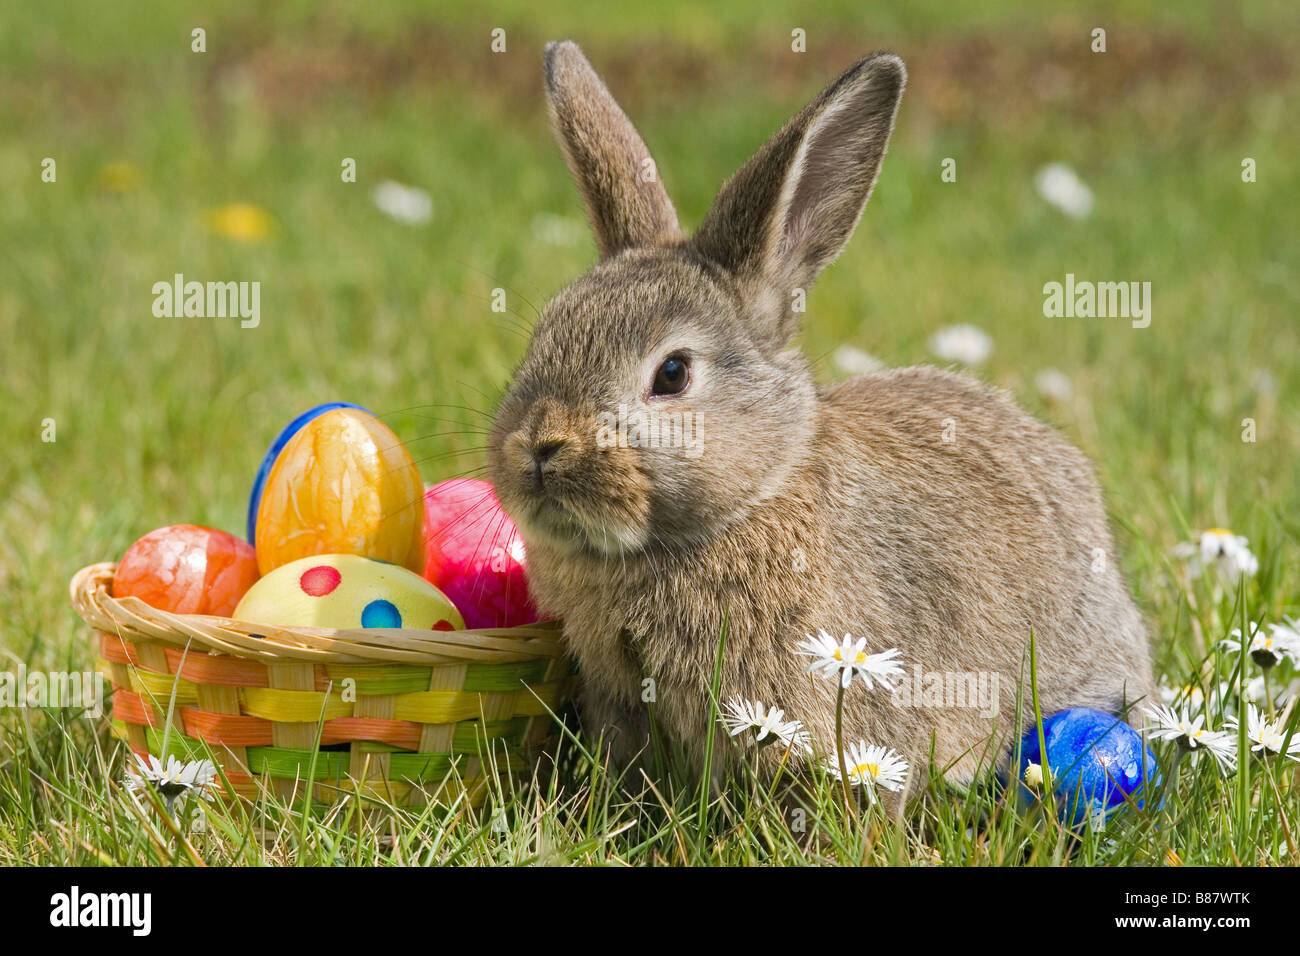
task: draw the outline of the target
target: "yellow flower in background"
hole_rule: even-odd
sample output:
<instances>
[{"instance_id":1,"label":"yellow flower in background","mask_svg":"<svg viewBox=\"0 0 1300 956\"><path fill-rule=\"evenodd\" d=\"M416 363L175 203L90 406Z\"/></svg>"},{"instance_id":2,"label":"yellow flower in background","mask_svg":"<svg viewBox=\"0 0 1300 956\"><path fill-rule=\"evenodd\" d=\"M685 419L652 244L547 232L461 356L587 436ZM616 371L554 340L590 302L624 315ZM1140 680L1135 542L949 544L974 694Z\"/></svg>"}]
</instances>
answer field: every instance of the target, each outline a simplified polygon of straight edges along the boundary
<instances>
[{"instance_id":1,"label":"yellow flower in background","mask_svg":"<svg viewBox=\"0 0 1300 956\"><path fill-rule=\"evenodd\" d=\"M94 184L99 192L115 194L131 192L138 187L141 177L141 169L136 163L122 161L105 164L99 170Z\"/></svg>"},{"instance_id":2,"label":"yellow flower in background","mask_svg":"<svg viewBox=\"0 0 1300 956\"><path fill-rule=\"evenodd\" d=\"M268 236L274 222L269 212L257 205L246 203L235 203L210 209L207 213L207 229L211 233L239 241L248 242L260 241Z\"/></svg>"}]
</instances>

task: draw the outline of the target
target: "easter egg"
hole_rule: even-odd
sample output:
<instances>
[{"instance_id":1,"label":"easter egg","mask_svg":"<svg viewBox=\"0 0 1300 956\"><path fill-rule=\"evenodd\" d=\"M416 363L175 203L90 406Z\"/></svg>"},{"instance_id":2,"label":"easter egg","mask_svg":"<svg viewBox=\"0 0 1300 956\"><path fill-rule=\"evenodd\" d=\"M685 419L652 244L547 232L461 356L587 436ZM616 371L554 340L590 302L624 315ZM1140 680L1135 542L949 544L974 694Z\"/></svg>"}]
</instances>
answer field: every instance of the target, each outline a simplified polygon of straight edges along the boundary
<instances>
[{"instance_id":1,"label":"easter egg","mask_svg":"<svg viewBox=\"0 0 1300 956\"><path fill-rule=\"evenodd\" d=\"M1088 708L1074 708L1056 713L1043 720L1043 733L1056 803L1062 819L1071 825L1078 825L1091 818L1106 818L1132 800L1140 809L1145 801L1141 795L1148 780L1154 778L1152 788L1159 785L1161 777L1154 755L1144 742L1139 732L1116 716ZM1030 803L1039 795L1025 785L1025 771L1033 764L1040 769L1044 764L1036 726L1030 728L1022 738L1019 771L1021 800Z\"/></svg>"},{"instance_id":2,"label":"easter egg","mask_svg":"<svg viewBox=\"0 0 1300 956\"><path fill-rule=\"evenodd\" d=\"M539 615L529 595L525 573L525 549L517 528L499 504L490 483L475 479L453 479L431 487L425 494L425 558L424 575L458 606L469 628L512 627L536 621Z\"/></svg>"},{"instance_id":3,"label":"easter egg","mask_svg":"<svg viewBox=\"0 0 1300 956\"><path fill-rule=\"evenodd\" d=\"M262 574L302 557L319 554L353 554L398 564L420 573L424 564L422 544L423 510L421 504L423 489L415 462L394 433L375 417L360 409L332 409L306 423L286 444L270 470L259 506L255 534L258 563Z\"/></svg>"},{"instance_id":4,"label":"easter egg","mask_svg":"<svg viewBox=\"0 0 1300 956\"><path fill-rule=\"evenodd\" d=\"M225 532L195 525L183 524L159 528L140 538L126 551L115 572L113 597L135 596L157 609L183 614L205 614L228 616L260 576L254 551L249 544Z\"/></svg>"},{"instance_id":5,"label":"easter egg","mask_svg":"<svg viewBox=\"0 0 1300 956\"><path fill-rule=\"evenodd\" d=\"M340 408L351 408L366 412L361 406L345 402L332 402L316 406L301 413L285 426L272 442L264 455L255 477L249 500L246 522L246 534L248 542L255 544L256 524L259 507L266 481L269 476L275 462L286 444L308 422L329 411Z\"/></svg>"},{"instance_id":6,"label":"easter egg","mask_svg":"<svg viewBox=\"0 0 1300 956\"><path fill-rule=\"evenodd\" d=\"M394 628L452 630L464 628L463 618L447 597L417 574L397 565L349 554L334 554L304 557L272 570L251 588L235 610L234 617L251 623L337 628Z\"/></svg>"}]
</instances>

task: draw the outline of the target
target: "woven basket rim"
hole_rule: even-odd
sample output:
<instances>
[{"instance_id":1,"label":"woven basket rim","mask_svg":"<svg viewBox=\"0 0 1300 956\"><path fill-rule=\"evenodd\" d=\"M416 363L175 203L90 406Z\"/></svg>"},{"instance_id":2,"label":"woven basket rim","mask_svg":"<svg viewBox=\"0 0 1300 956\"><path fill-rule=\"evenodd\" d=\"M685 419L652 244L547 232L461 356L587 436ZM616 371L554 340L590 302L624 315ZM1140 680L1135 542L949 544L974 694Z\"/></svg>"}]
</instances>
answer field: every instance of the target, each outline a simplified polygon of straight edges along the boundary
<instances>
[{"instance_id":1,"label":"woven basket rim","mask_svg":"<svg viewBox=\"0 0 1300 956\"><path fill-rule=\"evenodd\" d=\"M452 631L377 628L365 629L335 629L258 624L218 616L177 614L157 609L134 597L114 598L110 591L117 563L105 562L83 567L70 581L71 606L90 627L132 641L141 640L272 663L280 662L445 664L471 662L507 663L563 656L559 621L540 622L519 627Z\"/></svg>"}]
</instances>

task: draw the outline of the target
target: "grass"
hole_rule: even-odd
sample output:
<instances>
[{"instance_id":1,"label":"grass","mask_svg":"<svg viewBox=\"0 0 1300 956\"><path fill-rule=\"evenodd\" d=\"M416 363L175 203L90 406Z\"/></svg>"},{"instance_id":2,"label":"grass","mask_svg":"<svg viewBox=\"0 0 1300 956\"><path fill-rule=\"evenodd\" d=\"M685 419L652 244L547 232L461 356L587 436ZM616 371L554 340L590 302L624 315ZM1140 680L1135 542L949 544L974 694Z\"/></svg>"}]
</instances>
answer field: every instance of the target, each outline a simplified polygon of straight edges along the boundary
<instances>
[{"instance_id":1,"label":"grass","mask_svg":"<svg viewBox=\"0 0 1300 956\"><path fill-rule=\"evenodd\" d=\"M1300 16L1289 3L1067 6L1050 13L1005 0L954 13L948 3L824 3L807 19L790 5L638 6L627 16L584 1L557 13L516 1L430 13L424 3L374 5L363 23L341 3L201 6L8 3L0 16L0 105L9 133L0 149L0 232L7 240L0 266L0 647L8 669L85 670L93 659L88 633L67 605L66 582L81 565L115 557L144 531L185 520L239 531L251 476L271 435L301 408L339 397L378 411L410 446L429 482L481 468L482 422L522 351L532 310L593 259L577 199L546 126L538 75L541 42L569 33L583 43L649 141L684 222L698 224L720 182L796 108L863 50L893 48L908 60L912 79L882 178L853 243L810 295L803 345L827 381L841 374L828 357L845 342L899 365L928 360L926 339L943 325L972 321L993 335L997 351L980 373L1059 427L1096 461L1122 548L1126 576L1149 621L1161 676L1179 686L1206 666L1225 679L1233 666L1213 646L1238 620L1300 615L1300 330L1291 217L1300 193L1284 121L1300 83L1282 36L1294 35ZM646 785L603 766L597 740L567 738L554 774L494 802L505 815L459 807L439 816L345 804L310 817L269 803L247 818L210 812L206 831L183 838L121 795L122 746L69 712L0 711L0 863L778 863L1031 864L1298 863L1296 772L1263 762L1232 778L1186 760L1166 816L1137 810L1100 833L1069 834L1046 817L1002 807L993 788L933 788L899 820L877 813L851 827L834 786L818 783L799 833L788 809L749 777L716 798L679 773ZM1081 278L1152 281L1152 326L1137 331L1122 320L1044 319L1041 287L1070 271ZM152 317L151 285L174 275L262 281L261 323ZM1262 567L1239 596L1187 580L1169 548L1215 525L1247 535ZM1091 218L1068 221L1034 195L1033 171L1053 159L1070 163L1098 196ZM384 177L422 186L434 196L434 221L412 228L383 218L368 195ZM205 231L206 210L232 201L259 204L275 219L267 239L243 244ZM1053 405L1034 391L1034 376L1049 365L1071 376L1074 397ZM139 181L124 193L101 188L105 165L130 163ZM1088 32L1105 25L1110 52L1088 53ZM507 53L488 54L488 30L507 28ZM808 29L809 53L788 52L792 27ZM190 28L208 30L208 53L189 52ZM359 183L340 182L341 158L357 159ZM490 311L492 289L506 288L510 315ZM942 158L957 159L957 183L939 181ZM57 160L57 183L39 181L42 158ZM1258 182L1240 180L1245 156L1257 160ZM1244 418L1254 419L1257 441L1242 442Z\"/></svg>"}]
</instances>

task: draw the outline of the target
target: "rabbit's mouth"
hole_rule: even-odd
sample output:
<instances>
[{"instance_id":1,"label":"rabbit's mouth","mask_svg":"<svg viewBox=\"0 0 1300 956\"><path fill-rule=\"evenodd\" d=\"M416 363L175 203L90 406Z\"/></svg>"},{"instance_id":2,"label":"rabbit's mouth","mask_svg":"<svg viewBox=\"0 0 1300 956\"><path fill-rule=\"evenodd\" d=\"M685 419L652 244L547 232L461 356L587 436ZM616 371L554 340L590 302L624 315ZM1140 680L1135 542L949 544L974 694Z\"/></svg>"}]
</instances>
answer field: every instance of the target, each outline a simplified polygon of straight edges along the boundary
<instances>
[{"instance_id":1,"label":"rabbit's mouth","mask_svg":"<svg viewBox=\"0 0 1300 956\"><path fill-rule=\"evenodd\" d=\"M609 556L625 554L639 549L645 544L646 530L624 517L611 514L592 514L574 503L563 502L550 495L542 495L533 499L526 515L516 519L527 542L530 537L541 540L555 548L566 551L589 551Z\"/></svg>"},{"instance_id":2,"label":"rabbit's mouth","mask_svg":"<svg viewBox=\"0 0 1300 956\"><path fill-rule=\"evenodd\" d=\"M639 466L635 448L597 448L589 435L593 413L571 410L544 399L532 405L523 422L507 432L489 458L489 471L501 502L521 530L528 546L537 543L565 553L586 552L594 555L621 556L643 547L650 535L650 482Z\"/></svg>"}]
</instances>

